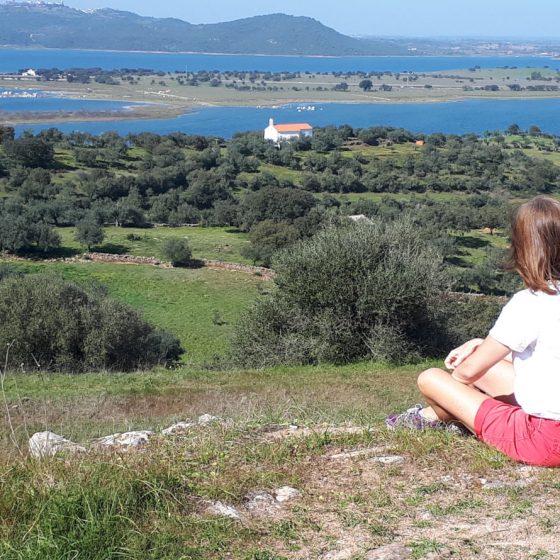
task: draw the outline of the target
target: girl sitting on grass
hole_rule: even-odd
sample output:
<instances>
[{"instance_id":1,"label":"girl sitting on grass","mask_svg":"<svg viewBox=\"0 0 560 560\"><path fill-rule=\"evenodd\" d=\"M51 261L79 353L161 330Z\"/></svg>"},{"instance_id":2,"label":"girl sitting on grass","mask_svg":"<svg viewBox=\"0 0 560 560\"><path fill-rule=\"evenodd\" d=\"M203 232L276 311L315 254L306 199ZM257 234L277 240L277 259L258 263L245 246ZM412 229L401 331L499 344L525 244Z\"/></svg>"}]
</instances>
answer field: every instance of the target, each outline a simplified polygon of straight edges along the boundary
<instances>
[{"instance_id":1,"label":"girl sitting on grass","mask_svg":"<svg viewBox=\"0 0 560 560\"><path fill-rule=\"evenodd\" d=\"M548 197L537 197L519 207L513 222L512 241L512 264L524 282L526 289L516 293L506 305L486 338L472 340L453 350L444 361L451 374L437 367L426 370L418 377L418 386L430 406L423 408L419 405L399 415L387 417L386 422L389 428L402 426L420 429L446 426L458 421L475 433L477 437L517 461L538 466L560 466L560 203Z\"/></svg>"}]
</instances>

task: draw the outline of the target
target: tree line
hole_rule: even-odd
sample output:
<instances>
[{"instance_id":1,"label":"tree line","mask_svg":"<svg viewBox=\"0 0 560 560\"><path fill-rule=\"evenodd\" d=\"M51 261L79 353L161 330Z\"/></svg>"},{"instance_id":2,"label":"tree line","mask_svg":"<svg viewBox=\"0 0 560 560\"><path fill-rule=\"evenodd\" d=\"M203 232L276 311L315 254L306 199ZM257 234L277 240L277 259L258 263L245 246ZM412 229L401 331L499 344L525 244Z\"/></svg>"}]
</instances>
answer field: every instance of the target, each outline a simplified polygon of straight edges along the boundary
<instances>
[{"instance_id":1,"label":"tree line","mask_svg":"<svg viewBox=\"0 0 560 560\"><path fill-rule=\"evenodd\" d=\"M61 244L56 227L77 225L79 241L89 248L101 243L100 230L105 225L147 227L153 224L179 225L228 226L248 232L251 242L245 254L256 263L270 264L274 252L301 239L310 238L326 224L356 213L391 220L406 212L444 247L451 245L447 232L486 227L492 231L507 224L510 197L559 192L560 168L550 161L529 156L521 150L507 147L503 136L447 135L443 134L417 135L403 129L384 127L357 129L348 126L317 128L313 138L277 145L266 141L257 133L239 134L227 142L223 139L178 133L162 136L149 132L124 136L111 132L95 136L81 132L66 134L54 129L15 138L13 128L0 127L0 188L6 195L0 199L0 250L9 252L48 251ZM382 196L374 202L366 199L343 200L339 194L376 192ZM422 195L435 192L465 194L460 200L435 201ZM550 149L557 149L558 138L546 137ZM398 202L390 195L406 192L407 198ZM515 124L508 133L525 134ZM532 129L531 139L543 133ZM454 249L448 247L444 252L451 255ZM373 145L384 150L370 150Z\"/></svg>"}]
</instances>

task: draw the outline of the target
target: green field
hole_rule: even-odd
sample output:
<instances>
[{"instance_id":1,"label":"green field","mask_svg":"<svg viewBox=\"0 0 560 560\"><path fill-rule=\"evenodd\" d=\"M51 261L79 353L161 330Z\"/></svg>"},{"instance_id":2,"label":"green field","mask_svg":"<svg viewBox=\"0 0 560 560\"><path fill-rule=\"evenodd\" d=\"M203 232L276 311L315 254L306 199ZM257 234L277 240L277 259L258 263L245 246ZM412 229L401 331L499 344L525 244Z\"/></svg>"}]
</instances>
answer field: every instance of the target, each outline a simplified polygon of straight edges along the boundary
<instances>
[{"instance_id":1,"label":"green field","mask_svg":"<svg viewBox=\"0 0 560 560\"><path fill-rule=\"evenodd\" d=\"M232 228L202 227L164 227L142 228L127 228L105 227L105 239L100 246L92 249L103 252L141 256L154 257L165 260L162 250L162 242L168 238L183 238L188 240L193 252L193 258L216 260L246 264L252 263L241 255L241 249L248 243L246 234ZM80 253L86 249L74 240L75 228L69 227L56 229L61 237L63 249L67 249L71 252Z\"/></svg>"},{"instance_id":2,"label":"green field","mask_svg":"<svg viewBox=\"0 0 560 560\"><path fill-rule=\"evenodd\" d=\"M198 363L211 360L215 356L222 356L228 347L228 341L235 323L241 312L253 302L259 290L266 289L269 283L249 274L205 269L162 269L150 266L126 265L98 263L71 264L58 262L38 263L12 262L26 272L52 272L79 283L97 282L107 286L111 295L141 311L149 321L159 328L167 330L179 337L186 351L184 358L185 363Z\"/></svg>"}]
</instances>

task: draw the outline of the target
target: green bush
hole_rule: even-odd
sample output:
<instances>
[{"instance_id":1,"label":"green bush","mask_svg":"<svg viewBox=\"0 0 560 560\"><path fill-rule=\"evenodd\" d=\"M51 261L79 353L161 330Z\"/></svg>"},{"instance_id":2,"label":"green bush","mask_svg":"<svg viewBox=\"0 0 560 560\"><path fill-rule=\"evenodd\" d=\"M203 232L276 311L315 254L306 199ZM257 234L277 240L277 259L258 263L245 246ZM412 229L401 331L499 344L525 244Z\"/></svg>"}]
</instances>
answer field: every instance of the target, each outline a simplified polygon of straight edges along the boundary
<instances>
[{"instance_id":1,"label":"green bush","mask_svg":"<svg viewBox=\"0 0 560 560\"><path fill-rule=\"evenodd\" d=\"M0 282L0 348L5 349L9 347L8 364L11 369L22 368L26 371L36 369L53 371L78 372L93 370L128 371L176 361L183 352L177 339L170 334L158 332L144 320L140 314L126 305L109 298L99 290L85 290L56 276L44 275L31 275L20 277L9 277Z\"/></svg>"},{"instance_id":2,"label":"green bush","mask_svg":"<svg viewBox=\"0 0 560 560\"><path fill-rule=\"evenodd\" d=\"M485 338L507 300L503 297L459 294L448 294L441 302L438 321L442 326L440 333L442 337L440 342L444 355L449 350L472 338Z\"/></svg>"},{"instance_id":3,"label":"green bush","mask_svg":"<svg viewBox=\"0 0 560 560\"><path fill-rule=\"evenodd\" d=\"M310 240L300 242L278 256L274 263L276 290L260 299L242 319L237 327L232 346L235 360L247 365L267 365L275 363L289 363L342 362L370 358L403 362L422 356L439 354L441 342L447 338L442 333L440 296L447 286L447 279L439 252L424 240L410 220L404 219L389 223L350 224L323 230Z\"/></svg>"},{"instance_id":4,"label":"green bush","mask_svg":"<svg viewBox=\"0 0 560 560\"><path fill-rule=\"evenodd\" d=\"M189 244L186 239L178 238L167 238L162 245L162 254L171 262L173 266L186 266L190 264L192 257L192 252Z\"/></svg>"},{"instance_id":5,"label":"green bush","mask_svg":"<svg viewBox=\"0 0 560 560\"><path fill-rule=\"evenodd\" d=\"M0 281L1 281L7 278L20 277L24 274L16 268L8 264L0 264Z\"/></svg>"}]
</instances>

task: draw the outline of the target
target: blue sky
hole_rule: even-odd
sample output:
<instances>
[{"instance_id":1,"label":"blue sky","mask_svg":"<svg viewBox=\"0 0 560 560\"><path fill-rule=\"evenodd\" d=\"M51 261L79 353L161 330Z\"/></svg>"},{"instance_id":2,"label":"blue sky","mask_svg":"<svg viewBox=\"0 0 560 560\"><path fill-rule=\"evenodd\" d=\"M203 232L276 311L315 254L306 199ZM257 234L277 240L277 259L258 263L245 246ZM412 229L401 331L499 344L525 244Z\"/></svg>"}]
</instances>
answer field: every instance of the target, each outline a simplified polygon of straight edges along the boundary
<instances>
[{"instance_id":1,"label":"blue sky","mask_svg":"<svg viewBox=\"0 0 560 560\"><path fill-rule=\"evenodd\" d=\"M345 2L324 0L214 0L199 1L161 0L66 0L67 5L82 9L108 7L156 17L175 17L194 23L211 23L276 12L313 17L345 34L356 35L394 35L409 36L532 37L560 38L560 1L556 0L349 0Z\"/></svg>"}]
</instances>

